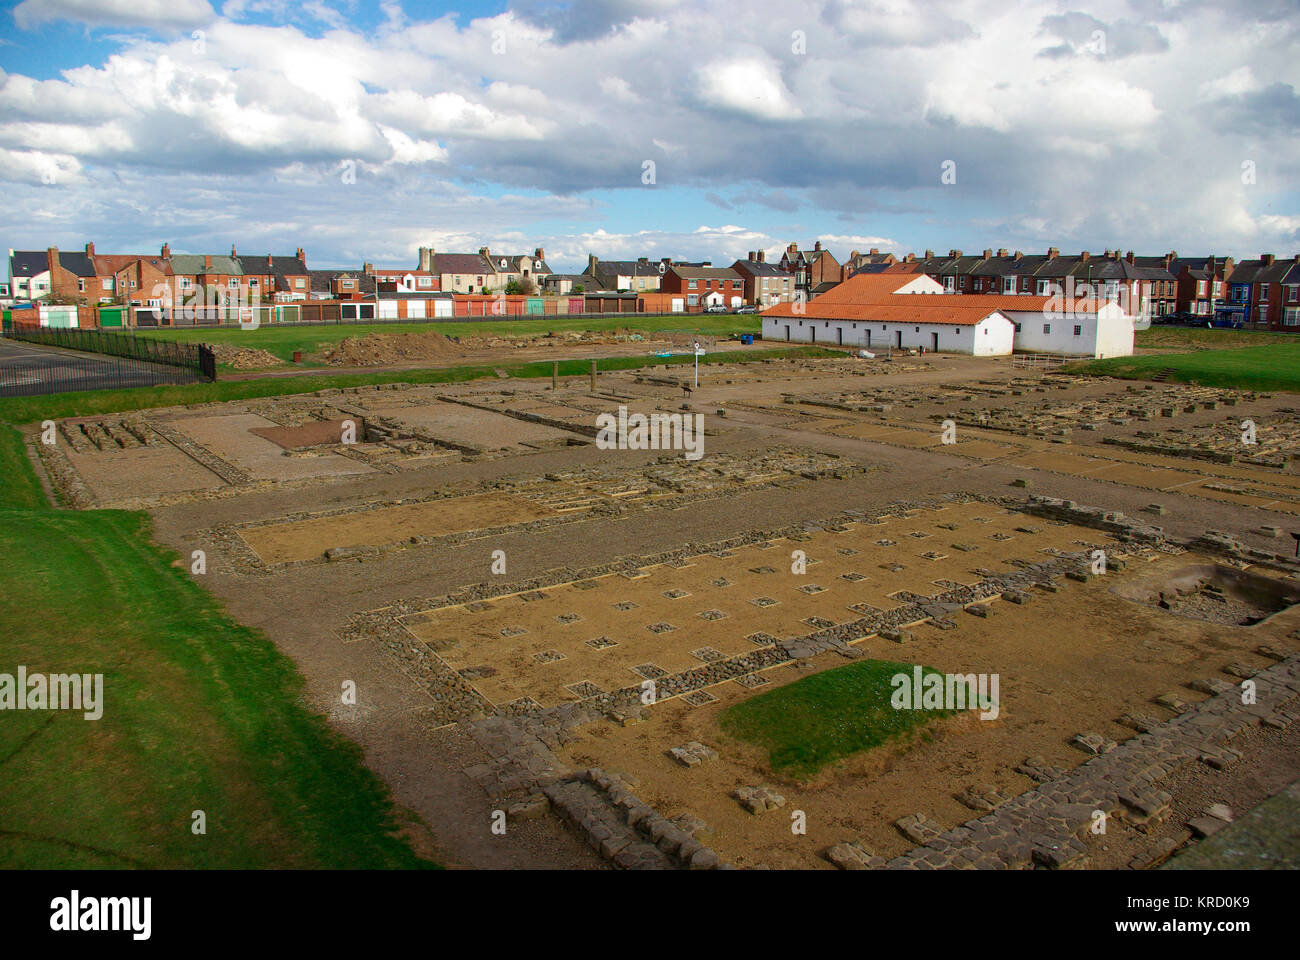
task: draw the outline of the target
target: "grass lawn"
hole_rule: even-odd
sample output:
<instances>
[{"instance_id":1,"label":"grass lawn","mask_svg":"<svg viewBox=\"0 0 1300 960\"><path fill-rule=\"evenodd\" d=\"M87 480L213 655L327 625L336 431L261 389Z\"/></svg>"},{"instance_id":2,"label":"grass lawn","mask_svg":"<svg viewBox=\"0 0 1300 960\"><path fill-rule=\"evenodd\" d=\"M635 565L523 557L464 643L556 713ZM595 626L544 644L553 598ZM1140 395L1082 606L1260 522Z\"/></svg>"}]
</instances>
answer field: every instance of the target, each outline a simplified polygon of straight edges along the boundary
<instances>
[{"instance_id":1,"label":"grass lawn","mask_svg":"<svg viewBox=\"0 0 1300 960\"><path fill-rule=\"evenodd\" d=\"M1251 390L1300 392L1300 339L1275 337L1265 345L1196 351L1188 353L1153 354L1088 361L1069 367L1071 371L1130 379L1149 379L1164 369L1171 370L1167 380L1208 386Z\"/></svg>"},{"instance_id":2,"label":"grass lawn","mask_svg":"<svg viewBox=\"0 0 1300 960\"><path fill-rule=\"evenodd\" d=\"M891 705L891 678L899 672L912 676L914 665L888 661L864 660L811 675L728 707L720 716L720 725L727 734L768 749L772 771L796 779L806 779L833 762L919 730L950 711L894 709ZM925 668L926 675L938 672Z\"/></svg>"},{"instance_id":3,"label":"grass lawn","mask_svg":"<svg viewBox=\"0 0 1300 960\"><path fill-rule=\"evenodd\" d=\"M290 363L294 351L301 351L306 356L328 347L345 338L371 335L437 332L449 337L497 336L521 337L577 331L612 331L626 329L638 331L685 331L715 336L761 332L761 320L757 314L674 314L658 316L634 314L616 318L548 317L459 322L355 323L321 326L279 326L265 325L246 331L236 327L139 329L136 336L153 336L185 342L219 343L267 351Z\"/></svg>"},{"instance_id":4,"label":"grass lawn","mask_svg":"<svg viewBox=\"0 0 1300 960\"><path fill-rule=\"evenodd\" d=\"M396 813L384 786L362 763L361 750L301 704L302 682L295 666L267 637L230 620L211 596L152 542L147 514L119 511L49 510L14 428L2 425L0 440L0 673L103 673L103 714L97 721L72 711L4 711L0 718L0 868L375 868L428 866L397 832ZM195 809L206 813L206 835L190 831Z\"/></svg>"},{"instance_id":5,"label":"grass lawn","mask_svg":"<svg viewBox=\"0 0 1300 960\"><path fill-rule=\"evenodd\" d=\"M1172 326L1153 326L1148 329L1137 331L1135 335L1135 345L1140 348L1197 350L1268 345L1276 343L1293 344L1300 342L1300 335L1284 334L1266 331L1238 330L1223 328L1203 328Z\"/></svg>"},{"instance_id":6,"label":"grass lawn","mask_svg":"<svg viewBox=\"0 0 1300 960\"><path fill-rule=\"evenodd\" d=\"M466 366L367 373L304 375L104 391L90 391L43 396L0 399L0 421L22 423L185 404L215 402L307 393L319 390L396 382L425 383L449 383L496 377L497 369L519 378L551 377L553 361L536 361L531 363L494 366ZM803 347L726 351L700 357L700 366L752 362L768 359L817 358L844 356L844 352L811 346ZM600 371L636 369L652 367L690 365L695 358L686 354L664 358L644 356L602 358L596 363ZM559 366L560 376L577 376L589 373L590 360L563 360Z\"/></svg>"}]
</instances>

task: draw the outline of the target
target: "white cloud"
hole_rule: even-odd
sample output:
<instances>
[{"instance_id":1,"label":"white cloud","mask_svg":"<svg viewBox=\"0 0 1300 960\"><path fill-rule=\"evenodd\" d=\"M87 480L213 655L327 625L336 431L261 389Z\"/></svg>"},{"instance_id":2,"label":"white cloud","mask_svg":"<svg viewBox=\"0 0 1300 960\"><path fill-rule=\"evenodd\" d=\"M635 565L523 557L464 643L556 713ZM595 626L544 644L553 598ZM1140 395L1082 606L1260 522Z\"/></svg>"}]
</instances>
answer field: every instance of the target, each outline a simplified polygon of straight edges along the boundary
<instances>
[{"instance_id":1,"label":"white cloud","mask_svg":"<svg viewBox=\"0 0 1300 960\"><path fill-rule=\"evenodd\" d=\"M70 20L96 26L134 26L160 29L202 26L213 19L214 13L207 0L24 0L13 10L15 21L20 28L29 29L42 23L57 20Z\"/></svg>"},{"instance_id":2,"label":"white cloud","mask_svg":"<svg viewBox=\"0 0 1300 960\"><path fill-rule=\"evenodd\" d=\"M761 59L751 58L706 65L699 70L701 98L709 104L767 120L792 120L802 115L802 111L793 102L774 64Z\"/></svg>"}]
</instances>

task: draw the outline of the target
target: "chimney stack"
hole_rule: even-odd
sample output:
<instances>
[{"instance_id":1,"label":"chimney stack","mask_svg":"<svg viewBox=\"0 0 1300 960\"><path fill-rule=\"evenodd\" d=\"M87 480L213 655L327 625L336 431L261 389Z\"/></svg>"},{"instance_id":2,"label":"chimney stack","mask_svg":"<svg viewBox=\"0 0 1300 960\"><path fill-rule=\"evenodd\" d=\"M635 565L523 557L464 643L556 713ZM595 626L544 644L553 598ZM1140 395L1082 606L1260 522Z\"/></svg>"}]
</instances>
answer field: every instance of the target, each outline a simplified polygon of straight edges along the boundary
<instances>
[{"instance_id":1,"label":"chimney stack","mask_svg":"<svg viewBox=\"0 0 1300 960\"><path fill-rule=\"evenodd\" d=\"M170 248L168 243L164 243L160 249L160 257L164 259L170 258Z\"/></svg>"},{"instance_id":2,"label":"chimney stack","mask_svg":"<svg viewBox=\"0 0 1300 960\"><path fill-rule=\"evenodd\" d=\"M235 243L232 243L230 258L236 258L238 255L236 249Z\"/></svg>"},{"instance_id":3,"label":"chimney stack","mask_svg":"<svg viewBox=\"0 0 1300 960\"><path fill-rule=\"evenodd\" d=\"M53 274L56 269L60 267L59 258L59 249L56 247L49 247L47 250L47 269Z\"/></svg>"},{"instance_id":4,"label":"chimney stack","mask_svg":"<svg viewBox=\"0 0 1300 960\"><path fill-rule=\"evenodd\" d=\"M596 270L598 262L598 258L593 254L589 254L588 259L588 263L586 272L594 276L596 275Z\"/></svg>"},{"instance_id":5,"label":"chimney stack","mask_svg":"<svg viewBox=\"0 0 1300 960\"><path fill-rule=\"evenodd\" d=\"M305 251L301 246L296 249L295 255L296 259L305 261Z\"/></svg>"},{"instance_id":6,"label":"chimney stack","mask_svg":"<svg viewBox=\"0 0 1300 960\"><path fill-rule=\"evenodd\" d=\"M1260 259L1263 265L1267 267L1273 265L1275 261L1275 256L1270 253L1268 254L1261 254Z\"/></svg>"},{"instance_id":7,"label":"chimney stack","mask_svg":"<svg viewBox=\"0 0 1300 960\"><path fill-rule=\"evenodd\" d=\"M817 240L814 245L814 251L821 251L822 247L820 240Z\"/></svg>"},{"instance_id":8,"label":"chimney stack","mask_svg":"<svg viewBox=\"0 0 1300 960\"><path fill-rule=\"evenodd\" d=\"M933 259L934 253L932 249L926 249L924 255L924 259Z\"/></svg>"},{"instance_id":9,"label":"chimney stack","mask_svg":"<svg viewBox=\"0 0 1300 960\"><path fill-rule=\"evenodd\" d=\"M1005 248L1000 248L997 252L997 256L1000 258L1005 258L1008 254L1008 250Z\"/></svg>"},{"instance_id":10,"label":"chimney stack","mask_svg":"<svg viewBox=\"0 0 1300 960\"><path fill-rule=\"evenodd\" d=\"M490 258L490 251L487 246L479 247L479 254L486 258Z\"/></svg>"},{"instance_id":11,"label":"chimney stack","mask_svg":"<svg viewBox=\"0 0 1300 960\"><path fill-rule=\"evenodd\" d=\"M765 256L765 250L757 250L757 258L759 262L766 262Z\"/></svg>"},{"instance_id":12,"label":"chimney stack","mask_svg":"<svg viewBox=\"0 0 1300 960\"><path fill-rule=\"evenodd\" d=\"M89 257L95 256L95 247L93 242L87 242L85 246L85 255Z\"/></svg>"},{"instance_id":13,"label":"chimney stack","mask_svg":"<svg viewBox=\"0 0 1300 960\"><path fill-rule=\"evenodd\" d=\"M204 254L204 264L205 270L210 270L212 266L212 260L211 255Z\"/></svg>"},{"instance_id":14,"label":"chimney stack","mask_svg":"<svg viewBox=\"0 0 1300 960\"><path fill-rule=\"evenodd\" d=\"M545 259L545 253L544 248L539 247L535 249L534 255L534 259L540 261Z\"/></svg>"},{"instance_id":15,"label":"chimney stack","mask_svg":"<svg viewBox=\"0 0 1300 960\"><path fill-rule=\"evenodd\" d=\"M1089 251L1082 251L1080 255L1080 262L1086 262L1090 261L1091 257Z\"/></svg>"},{"instance_id":16,"label":"chimney stack","mask_svg":"<svg viewBox=\"0 0 1300 960\"><path fill-rule=\"evenodd\" d=\"M879 248L870 248L869 254L874 256L879 254Z\"/></svg>"},{"instance_id":17,"label":"chimney stack","mask_svg":"<svg viewBox=\"0 0 1300 960\"><path fill-rule=\"evenodd\" d=\"M1135 259L1134 251L1129 250L1125 257L1126 261L1130 264L1133 264Z\"/></svg>"},{"instance_id":18,"label":"chimney stack","mask_svg":"<svg viewBox=\"0 0 1300 960\"><path fill-rule=\"evenodd\" d=\"M1049 260L1055 260L1059 255L1059 249L1055 247L1050 247L1048 250L1047 256Z\"/></svg>"},{"instance_id":19,"label":"chimney stack","mask_svg":"<svg viewBox=\"0 0 1300 960\"><path fill-rule=\"evenodd\" d=\"M982 255L984 259L988 259L992 257L993 253L992 248L987 248L983 250Z\"/></svg>"}]
</instances>

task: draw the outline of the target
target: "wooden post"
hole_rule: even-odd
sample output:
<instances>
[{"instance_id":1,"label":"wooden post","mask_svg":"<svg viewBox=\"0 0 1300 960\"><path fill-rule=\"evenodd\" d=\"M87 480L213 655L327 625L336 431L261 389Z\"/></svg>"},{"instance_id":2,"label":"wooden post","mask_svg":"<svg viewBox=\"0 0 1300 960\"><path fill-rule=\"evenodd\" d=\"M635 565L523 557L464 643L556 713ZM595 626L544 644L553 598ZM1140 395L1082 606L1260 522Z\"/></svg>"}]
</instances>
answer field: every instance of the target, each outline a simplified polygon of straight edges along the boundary
<instances>
[{"instance_id":1,"label":"wooden post","mask_svg":"<svg viewBox=\"0 0 1300 960\"><path fill-rule=\"evenodd\" d=\"M592 393L595 393L597 389L596 381L597 377L597 363L596 359L592 359L591 363L590 378L590 389Z\"/></svg>"}]
</instances>

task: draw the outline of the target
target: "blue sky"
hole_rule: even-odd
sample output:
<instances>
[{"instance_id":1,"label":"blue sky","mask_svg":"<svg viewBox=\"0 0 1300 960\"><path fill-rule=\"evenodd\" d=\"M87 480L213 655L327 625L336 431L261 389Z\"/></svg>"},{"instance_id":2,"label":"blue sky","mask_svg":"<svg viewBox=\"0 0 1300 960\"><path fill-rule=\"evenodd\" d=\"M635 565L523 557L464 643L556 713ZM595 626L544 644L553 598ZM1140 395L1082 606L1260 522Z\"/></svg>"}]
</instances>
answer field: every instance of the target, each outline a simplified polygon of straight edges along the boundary
<instances>
[{"instance_id":1,"label":"blue sky","mask_svg":"<svg viewBox=\"0 0 1300 960\"><path fill-rule=\"evenodd\" d=\"M0 237L3 248L79 247L91 239L102 252L149 252L167 241L176 252L288 252L303 245L312 265L413 263L416 248L521 252L543 246L554 270L580 269L589 251L606 258L668 255L724 263L751 250L821 242L842 258L852 250L1127 249L1250 256L1300 250L1300 62L1294 1L1099 0L1086 6L1037 0L813 0L800 4L753 0L737 18L734 4L704 0L584 0L485 4L252 0L24 0L0 14L0 175L9 210Z\"/></svg>"}]
</instances>

